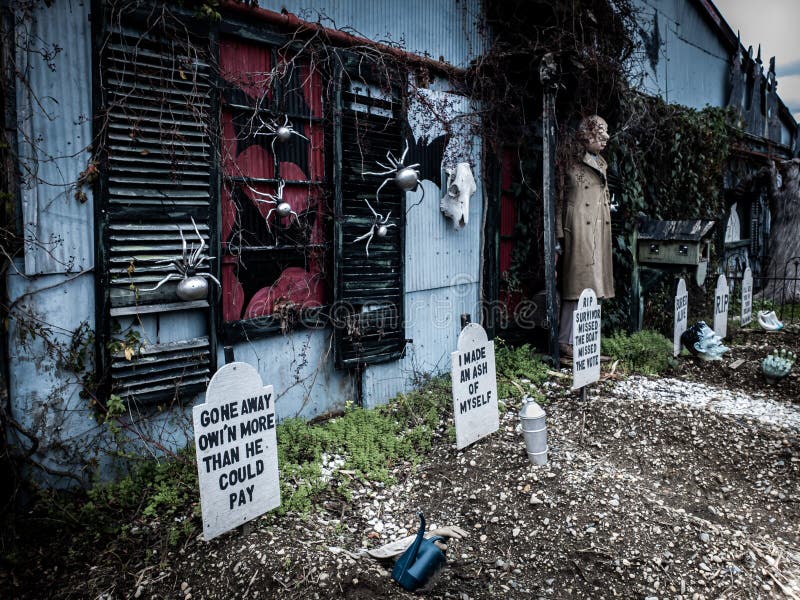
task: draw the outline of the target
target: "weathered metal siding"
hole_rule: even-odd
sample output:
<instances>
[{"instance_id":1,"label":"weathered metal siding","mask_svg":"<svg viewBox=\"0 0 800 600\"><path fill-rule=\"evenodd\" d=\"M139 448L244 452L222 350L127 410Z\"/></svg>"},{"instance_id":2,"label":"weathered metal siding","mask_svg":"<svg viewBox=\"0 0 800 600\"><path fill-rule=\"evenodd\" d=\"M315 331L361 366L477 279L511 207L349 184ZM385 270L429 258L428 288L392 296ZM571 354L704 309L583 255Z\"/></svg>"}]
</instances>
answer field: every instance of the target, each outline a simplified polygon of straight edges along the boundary
<instances>
[{"instance_id":1,"label":"weathered metal siding","mask_svg":"<svg viewBox=\"0 0 800 600\"><path fill-rule=\"evenodd\" d=\"M643 31L642 40L657 49L657 62L654 69L646 56L639 56L640 62L634 67L641 67L643 76L641 81L635 78L633 82L647 93L660 96L670 103L676 103L695 108L701 108L708 104L715 106L726 106L728 93L730 65L730 55L715 31L710 26L693 2L686 0L635 0L640 10L639 24ZM654 25L657 21L658 27L657 38Z\"/></svg>"},{"instance_id":2,"label":"weathered metal siding","mask_svg":"<svg viewBox=\"0 0 800 600\"><path fill-rule=\"evenodd\" d=\"M235 345L234 350L235 360L253 365L259 372L265 385L273 385L276 392L276 412L279 420L291 417L301 417L307 419L343 408L346 400L355 400L353 380L348 371L336 371L333 366L332 343L332 331L328 328L319 330L300 330L285 336L275 336ZM221 366L225 362L221 352L218 362Z\"/></svg>"},{"instance_id":3,"label":"weathered metal siding","mask_svg":"<svg viewBox=\"0 0 800 600\"><path fill-rule=\"evenodd\" d=\"M25 251L25 272L29 275L44 273L62 273L90 268L94 261L93 210L91 189L85 189L88 200L83 204L74 199L75 183L88 163L92 132L91 113L91 57L89 6L88 1L34 3L32 20L17 24L17 63L24 81L17 84L17 100L20 161L24 179L21 191L26 244Z\"/></svg>"},{"instance_id":4,"label":"weathered metal siding","mask_svg":"<svg viewBox=\"0 0 800 600\"><path fill-rule=\"evenodd\" d=\"M262 0L258 6L278 12L285 7L287 11L312 22L320 21L326 27L337 28L368 39L400 45L405 50L445 61L454 66L467 67L470 61L483 53L486 41L481 32L482 9L480 0L405 0L401 2L382 0Z\"/></svg>"},{"instance_id":5,"label":"weathered metal siding","mask_svg":"<svg viewBox=\"0 0 800 600\"><path fill-rule=\"evenodd\" d=\"M406 293L405 306L408 338L414 341L407 346L405 357L397 362L374 365L366 369L362 382L363 406L372 407L384 403L399 393L413 389L422 375L443 373L450 371L450 353L455 350L461 328L460 315L466 313L471 315L473 321L478 321L479 284L465 284L461 286Z\"/></svg>"},{"instance_id":6,"label":"weathered metal siding","mask_svg":"<svg viewBox=\"0 0 800 600\"><path fill-rule=\"evenodd\" d=\"M416 139L426 135L429 141L444 132L441 124L431 120L424 107L433 105L449 121L450 141L444 153L445 164L453 168L456 162L470 162L478 191L471 197L468 223L461 229L455 229L451 220L445 217L438 207L445 192L447 179L446 173L422 173L423 177L435 177L436 181L424 179L422 183L425 189L424 199L420 191L408 193L406 201L407 211L405 256L406 274L405 289L407 293L467 283L477 283L480 278L480 253L482 230L482 207L483 193L480 176L480 141L463 122L463 116L473 113L467 99L443 92L431 92L419 90L426 102L416 102L412 97L409 110L409 122ZM441 188L436 185L441 180Z\"/></svg>"}]
</instances>

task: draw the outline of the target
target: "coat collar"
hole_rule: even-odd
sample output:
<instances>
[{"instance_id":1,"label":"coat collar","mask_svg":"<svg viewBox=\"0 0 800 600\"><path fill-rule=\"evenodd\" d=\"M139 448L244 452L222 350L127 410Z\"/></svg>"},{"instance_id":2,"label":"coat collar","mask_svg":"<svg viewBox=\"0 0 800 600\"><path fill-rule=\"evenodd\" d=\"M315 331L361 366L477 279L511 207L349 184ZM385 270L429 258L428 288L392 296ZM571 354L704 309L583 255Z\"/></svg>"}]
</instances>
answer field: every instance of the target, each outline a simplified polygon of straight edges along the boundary
<instances>
[{"instance_id":1,"label":"coat collar","mask_svg":"<svg viewBox=\"0 0 800 600\"><path fill-rule=\"evenodd\" d=\"M581 162L593 169L601 175L604 181L606 178L607 164L603 157L599 155L594 156L588 152L585 152Z\"/></svg>"}]
</instances>

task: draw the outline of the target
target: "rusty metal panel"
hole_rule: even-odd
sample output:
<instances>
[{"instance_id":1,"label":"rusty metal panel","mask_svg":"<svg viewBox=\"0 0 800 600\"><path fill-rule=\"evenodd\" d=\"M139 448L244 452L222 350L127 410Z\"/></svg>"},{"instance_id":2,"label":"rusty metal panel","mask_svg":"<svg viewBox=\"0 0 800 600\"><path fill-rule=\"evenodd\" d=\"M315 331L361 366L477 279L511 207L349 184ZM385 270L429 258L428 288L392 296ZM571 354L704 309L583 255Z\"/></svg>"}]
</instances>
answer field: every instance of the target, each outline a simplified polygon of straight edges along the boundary
<instances>
[{"instance_id":1,"label":"rusty metal panel","mask_svg":"<svg viewBox=\"0 0 800 600\"><path fill-rule=\"evenodd\" d=\"M340 29L371 40L387 42L414 53L440 59L454 66L465 68L486 49L486 38L481 34L482 9L480 0L405 0L401 2L384 2L377 3L373 0L338 0L334 2L322 0L261 0L260 7L279 12L284 8L300 17L313 22L319 21L325 26Z\"/></svg>"},{"instance_id":2,"label":"rusty metal panel","mask_svg":"<svg viewBox=\"0 0 800 600\"><path fill-rule=\"evenodd\" d=\"M36 2L27 17L17 23L17 64L22 80L17 83L18 136L20 163L23 179L20 186L25 237L25 271L28 275L77 271L92 267L94 261L93 206L91 190L84 189L87 199L83 204L74 198L79 174L86 168L90 158L87 148L92 142L91 109L91 37L89 17L89 2Z\"/></svg>"}]
</instances>

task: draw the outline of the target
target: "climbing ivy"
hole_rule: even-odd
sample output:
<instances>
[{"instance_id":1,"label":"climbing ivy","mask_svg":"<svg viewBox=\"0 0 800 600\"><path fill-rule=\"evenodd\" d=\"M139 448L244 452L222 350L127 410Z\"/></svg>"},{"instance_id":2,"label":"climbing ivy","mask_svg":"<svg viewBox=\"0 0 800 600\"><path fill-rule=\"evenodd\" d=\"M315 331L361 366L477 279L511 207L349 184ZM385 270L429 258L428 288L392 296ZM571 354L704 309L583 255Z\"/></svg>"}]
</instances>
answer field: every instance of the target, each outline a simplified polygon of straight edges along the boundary
<instances>
[{"instance_id":1,"label":"climbing ivy","mask_svg":"<svg viewBox=\"0 0 800 600\"><path fill-rule=\"evenodd\" d=\"M614 259L616 298L604 305L604 326L609 331L631 328L631 297L629 293L634 266L634 234L637 216L644 215L655 219L670 220L702 218L719 219L725 212L723 169L737 132L732 126L731 113L725 108L709 107L699 110L667 103L660 99L630 91L621 96L619 118L607 152L616 186L615 200L617 207L615 219ZM659 317L645 322L650 327L665 332L672 324L667 317L672 313L661 304L672 298L673 277L666 277L654 287L652 297L645 298L645 316Z\"/></svg>"}]
</instances>

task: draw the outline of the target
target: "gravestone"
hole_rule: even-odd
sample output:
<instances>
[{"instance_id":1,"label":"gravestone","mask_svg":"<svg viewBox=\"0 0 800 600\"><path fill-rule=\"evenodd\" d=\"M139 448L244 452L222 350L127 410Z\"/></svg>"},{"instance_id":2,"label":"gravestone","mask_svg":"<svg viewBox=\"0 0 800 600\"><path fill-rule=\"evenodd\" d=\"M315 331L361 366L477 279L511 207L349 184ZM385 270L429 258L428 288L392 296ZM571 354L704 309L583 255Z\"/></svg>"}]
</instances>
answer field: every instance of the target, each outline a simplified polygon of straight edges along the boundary
<instances>
[{"instance_id":1,"label":"gravestone","mask_svg":"<svg viewBox=\"0 0 800 600\"><path fill-rule=\"evenodd\" d=\"M247 363L233 362L221 367L210 380L206 395L206 403L192 407L203 524L203 537L207 541L280 505L280 499L274 398L272 385L264 386L256 369Z\"/></svg>"},{"instance_id":2,"label":"gravestone","mask_svg":"<svg viewBox=\"0 0 800 600\"><path fill-rule=\"evenodd\" d=\"M713 327L716 334L722 338L725 338L727 334L727 324L729 301L729 290L727 280L723 273L718 277L715 293Z\"/></svg>"},{"instance_id":3,"label":"gravestone","mask_svg":"<svg viewBox=\"0 0 800 600\"><path fill-rule=\"evenodd\" d=\"M601 310L594 290L587 288L581 294L578 300L578 305L573 315L573 382L572 389L579 389L600 379L600 338Z\"/></svg>"},{"instance_id":4,"label":"gravestone","mask_svg":"<svg viewBox=\"0 0 800 600\"><path fill-rule=\"evenodd\" d=\"M681 336L687 328L688 322L688 295L685 280L681 277L678 281L676 294L674 300L674 316L673 355L677 357L680 353L682 347Z\"/></svg>"},{"instance_id":5,"label":"gravestone","mask_svg":"<svg viewBox=\"0 0 800 600\"><path fill-rule=\"evenodd\" d=\"M457 449L461 449L499 429L499 419L494 344L488 337L482 326L476 323L468 323L458 336L457 351L451 353L451 367L452 387Z\"/></svg>"},{"instance_id":6,"label":"gravestone","mask_svg":"<svg viewBox=\"0 0 800 600\"><path fill-rule=\"evenodd\" d=\"M752 321L752 301L753 279L750 267L746 268L742 278L741 313L740 326L744 327Z\"/></svg>"}]
</instances>

